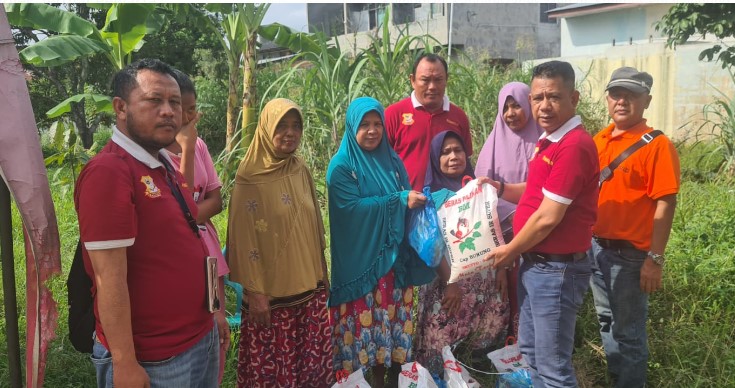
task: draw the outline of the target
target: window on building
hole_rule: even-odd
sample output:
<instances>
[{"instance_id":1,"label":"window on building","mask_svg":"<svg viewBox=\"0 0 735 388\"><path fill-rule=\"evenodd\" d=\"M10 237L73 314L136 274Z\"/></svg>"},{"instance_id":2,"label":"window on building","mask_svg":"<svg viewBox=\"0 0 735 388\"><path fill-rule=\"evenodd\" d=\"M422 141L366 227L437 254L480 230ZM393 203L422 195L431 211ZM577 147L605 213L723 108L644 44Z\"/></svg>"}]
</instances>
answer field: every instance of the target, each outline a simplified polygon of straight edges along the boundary
<instances>
[{"instance_id":1,"label":"window on building","mask_svg":"<svg viewBox=\"0 0 735 388\"><path fill-rule=\"evenodd\" d=\"M422 4L418 3L407 3L395 4L395 2L392 6L393 14L393 24L396 25L415 22L417 19L417 14L416 10L422 7Z\"/></svg>"},{"instance_id":2,"label":"window on building","mask_svg":"<svg viewBox=\"0 0 735 388\"><path fill-rule=\"evenodd\" d=\"M557 7L557 3L540 3L540 23L550 23L554 24L558 22L557 21L556 19L550 19L548 16L547 12Z\"/></svg>"},{"instance_id":3,"label":"window on building","mask_svg":"<svg viewBox=\"0 0 735 388\"><path fill-rule=\"evenodd\" d=\"M445 12L444 4L442 3L431 3L430 6L431 14L431 18L434 18L440 16L444 16L444 10Z\"/></svg>"},{"instance_id":4,"label":"window on building","mask_svg":"<svg viewBox=\"0 0 735 388\"><path fill-rule=\"evenodd\" d=\"M368 3L366 4L356 4L347 4L348 8L349 31L352 32L367 31L372 29L379 28L382 23L387 4Z\"/></svg>"},{"instance_id":5,"label":"window on building","mask_svg":"<svg viewBox=\"0 0 735 388\"><path fill-rule=\"evenodd\" d=\"M323 33L328 37L336 36L344 34L344 11L343 4L339 3L331 4L327 4L307 3L307 12L309 31L311 33L319 32Z\"/></svg>"}]
</instances>

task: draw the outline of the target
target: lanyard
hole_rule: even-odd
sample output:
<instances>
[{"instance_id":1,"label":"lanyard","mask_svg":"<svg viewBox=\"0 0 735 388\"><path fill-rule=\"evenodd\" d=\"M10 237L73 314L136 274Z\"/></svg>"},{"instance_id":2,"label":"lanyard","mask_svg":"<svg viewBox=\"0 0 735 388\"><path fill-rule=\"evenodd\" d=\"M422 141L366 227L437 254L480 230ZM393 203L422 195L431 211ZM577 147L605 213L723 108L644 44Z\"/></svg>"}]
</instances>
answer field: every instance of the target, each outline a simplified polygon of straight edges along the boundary
<instances>
[{"instance_id":1,"label":"lanyard","mask_svg":"<svg viewBox=\"0 0 735 388\"><path fill-rule=\"evenodd\" d=\"M185 201L176 177L176 172L171 164L163 157L159 157L159 159L166 169L165 179L172 193L176 199L180 207L189 226L196 236L200 239L199 228L188 207Z\"/></svg>"}]
</instances>

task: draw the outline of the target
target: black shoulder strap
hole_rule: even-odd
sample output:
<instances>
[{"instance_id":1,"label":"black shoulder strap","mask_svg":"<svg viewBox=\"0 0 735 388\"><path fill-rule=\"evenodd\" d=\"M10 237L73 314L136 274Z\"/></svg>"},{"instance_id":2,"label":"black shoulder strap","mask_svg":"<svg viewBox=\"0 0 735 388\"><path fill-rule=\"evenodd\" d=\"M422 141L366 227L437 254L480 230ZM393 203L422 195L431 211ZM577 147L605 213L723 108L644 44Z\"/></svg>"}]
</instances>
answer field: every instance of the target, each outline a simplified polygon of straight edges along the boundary
<instances>
[{"instance_id":1,"label":"black shoulder strap","mask_svg":"<svg viewBox=\"0 0 735 388\"><path fill-rule=\"evenodd\" d=\"M176 177L176 172L172 166L165 157L159 157L159 159L167 171L166 177L166 181L172 193L176 199L181 209L188 224L197 237L199 237L199 228L186 203L177 181L171 179L170 176Z\"/></svg>"},{"instance_id":2,"label":"black shoulder strap","mask_svg":"<svg viewBox=\"0 0 735 388\"><path fill-rule=\"evenodd\" d=\"M606 181L612 178L614 170L631 155L639 149L648 144L654 139L663 133L659 130L654 130L645 134L635 143L626 149L607 166L600 171L599 186Z\"/></svg>"}]
</instances>

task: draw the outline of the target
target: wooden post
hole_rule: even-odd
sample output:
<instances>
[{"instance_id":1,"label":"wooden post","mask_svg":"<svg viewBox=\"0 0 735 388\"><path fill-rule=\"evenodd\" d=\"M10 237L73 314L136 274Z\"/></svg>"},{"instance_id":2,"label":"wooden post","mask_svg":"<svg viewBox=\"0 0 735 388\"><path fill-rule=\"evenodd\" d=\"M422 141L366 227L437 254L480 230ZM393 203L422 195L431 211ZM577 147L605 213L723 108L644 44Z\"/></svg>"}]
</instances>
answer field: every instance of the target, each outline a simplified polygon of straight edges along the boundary
<instances>
[{"instance_id":1,"label":"wooden post","mask_svg":"<svg viewBox=\"0 0 735 388\"><path fill-rule=\"evenodd\" d=\"M22 377L20 359L19 335L15 281L12 228L12 219L10 201L11 200L9 190L4 180L0 178L0 257L2 261L2 272L6 326L6 334L8 349L8 365L10 377L10 387L15 388L22 388Z\"/></svg>"}]
</instances>

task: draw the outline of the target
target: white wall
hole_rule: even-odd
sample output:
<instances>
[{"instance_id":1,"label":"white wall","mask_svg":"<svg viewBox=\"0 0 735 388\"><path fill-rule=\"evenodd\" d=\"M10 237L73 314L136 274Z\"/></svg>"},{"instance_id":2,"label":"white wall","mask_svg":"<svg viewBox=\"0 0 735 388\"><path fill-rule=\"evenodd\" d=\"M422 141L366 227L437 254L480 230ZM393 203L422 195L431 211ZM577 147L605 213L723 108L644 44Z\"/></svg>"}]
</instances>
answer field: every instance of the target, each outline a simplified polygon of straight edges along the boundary
<instances>
[{"instance_id":1,"label":"white wall","mask_svg":"<svg viewBox=\"0 0 735 388\"><path fill-rule=\"evenodd\" d=\"M612 47L615 39L615 46L626 46L631 44L635 45L661 41L661 34L654 29L653 24L661 18L670 8L671 4L653 4L593 14L565 18L561 19L561 56L597 55Z\"/></svg>"},{"instance_id":2,"label":"white wall","mask_svg":"<svg viewBox=\"0 0 735 388\"><path fill-rule=\"evenodd\" d=\"M727 71L722 69L720 63L699 61L698 56L703 49L711 47L714 43L711 37L704 38L698 37L691 38L688 43L673 50L665 47L665 39L653 26L670 8L671 4L643 4L635 7L565 18L561 19L561 57L556 59L568 61L574 65L578 80L586 78L582 87L593 96L599 96L599 101L604 103L605 87L612 72L622 66L631 66L653 75L652 102L645 115L649 125L662 130L674 139L691 139L695 131L703 122L703 107L714 100L716 88L727 93L732 98L735 93L735 87ZM735 44L735 39L728 39L729 44ZM532 65L546 60L526 63ZM611 44L614 38L617 44Z\"/></svg>"},{"instance_id":3,"label":"white wall","mask_svg":"<svg viewBox=\"0 0 735 388\"><path fill-rule=\"evenodd\" d=\"M649 125L661 130L671 137L678 140L692 139L695 131L702 123L704 106L713 101L716 94L715 88L728 94L731 98L735 97L735 86L727 71L722 69L720 63L699 61L698 56L703 49L711 47L712 43L704 42L689 43L674 50L666 48L663 42L657 43L610 47L595 55L564 56L556 59L563 60L571 63L575 69L579 87L592 96L597 96L599 102L604 104L605 88L613 71L621 66L631 66L651 74L654 81L651 93L653 97L651 104L645 115ZM530 66L553 59L530 61L524 65ZM583 83L578 82L584 79Z\"/></svg>"},{"instance_id":4,"label":"white wall","mask_svg":"<svg viewBox=\"0 0 735 388\"><path fill-rule=\"evenodd\" d=\"M419 35L430 34L439 41L438 45L446 45L448 36L448 20L445 11L445 16L439 15L434 15L434 18L425 18L421 19L419 13L415 22L396 26L390 23L390 29L391 39L395 41L400 37L400 31L406 31L414 36ZM375 34L382 34L382 30L371 30L337 36L336 38L343 51L347 51L353 54L369 46L372 41L371 36L378 37L380 36Z\"/></svg>"}]
</instances>

